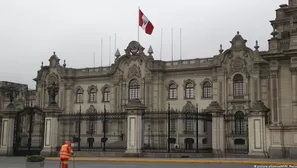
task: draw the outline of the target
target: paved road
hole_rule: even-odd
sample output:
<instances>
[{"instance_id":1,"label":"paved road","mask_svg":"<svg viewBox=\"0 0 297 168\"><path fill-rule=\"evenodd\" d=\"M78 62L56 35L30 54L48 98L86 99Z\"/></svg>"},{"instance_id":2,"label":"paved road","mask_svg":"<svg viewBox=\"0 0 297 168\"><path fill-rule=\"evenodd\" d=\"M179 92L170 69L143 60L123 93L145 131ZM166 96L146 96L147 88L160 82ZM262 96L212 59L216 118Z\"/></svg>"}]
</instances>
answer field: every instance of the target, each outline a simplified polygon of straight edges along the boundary
<instances>
[{"instance_id":1,"label":"paved road","mask_svg":"<svg viewBox=\"0 0 297 168\"><path fill-rule=\"evenodd\" d=\"M104 162L100 163L96 162L78 162L75 164L75 168L153 168L182 168L200 168L198 167L205 168L254 168L254 166L252 165L218 165L206 164L208 165L200 164L181 164L177 163L173 164L165 163L118 163L120 162L112 163ZM7 168L25 168L25 162L21 163L0 163L0 167ZM58 162L52 161L53 162L49 161L50 162L46 162L46 164L45 168L59 168L59 166ZM69 168L74 168L72 164L70 162Z\"/></svg>"},{"instance_id":2,"label":"paved road","mask_svg":"<svg viewBox=\"0 0 297 168\"><path fill-rule=\"evenodd\" d=\"M116 162L111 163L107 162L76 162L75 164L75 168L153 168L185 168L217 168L257 168L252 165L232 165L222 164L218 165L212 164L194 164L172 163L138 163ZM0 168L25 168L25 158L23 157L0 157ZM47 161L46 164L45 168L59 168L59 162L57 161ZM74 168L73 166L73 162L70 162L69 168ZM266 168L264 167L259 167L261 166L257 167L260 168ZM275 167L277 168L283 168L281 167Z\"/></svg>"}]
</instances>

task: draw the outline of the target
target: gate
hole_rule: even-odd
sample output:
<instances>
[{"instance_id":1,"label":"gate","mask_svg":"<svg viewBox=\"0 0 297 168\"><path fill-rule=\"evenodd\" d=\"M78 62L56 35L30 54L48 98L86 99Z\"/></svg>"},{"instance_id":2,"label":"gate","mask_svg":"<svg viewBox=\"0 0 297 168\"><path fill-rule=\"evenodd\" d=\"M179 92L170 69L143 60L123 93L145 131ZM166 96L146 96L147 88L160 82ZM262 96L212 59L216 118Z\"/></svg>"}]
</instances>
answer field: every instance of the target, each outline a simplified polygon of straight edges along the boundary
<instances>
[{"instance_id":1,"label":"gate","mask_svg":"<svg viewBox=\"0 0 297 168\"><path fill-rule=\"evenodd\" d=\"M142 133L143 139L142 151L150 153L212 153L212 123L212 115L208 113L198 111L198 107L186 108L180 111L171 109L169 104L168 111L147 111L143 113L142 118L143 125L143 129Z\"/></svg>"},{"instance_id":2,"label":"gate","mask_svg":"<svg viewBox=\"0 0 297 168\"><path fill-rule=\"evenodd\" d=\"M225 126L225 135L226 145L225 152L231 154L248 154L249 150L248 133L248 116L242 112L240 111L239 111L234 114L233 113L229 114L225 114L224 119L226 125Z\"/></svg>"},{"instance_id":3,"label":"gate","mask_svg":"<svg viewBox=\"0 0 297 168\"><path fill-rule=\"evenodd\" d=\"M58 138L59 136L57 151L59 151L61 146L65 143L66 140L70 140L74 143L73 148L74 151L91 152L123 152L126 150L127 140L127 124L126 126L127 118L127 112L117 111L106 111L104 106L104 111L98 112L92 104L85 112L79 111L79 113L63 114L59 115L58 118L59 126L58 124L59 129Z\"/></svg>"},{"instance_id":4,"label":"gate","mask_svg":"<svg viewBox=\"0 0 297 168\"><path fill-rule=\"evenodd\" d=\"M26 107L26 108L18 112L15 118L14 127L14 141L13 146L14 156L39 155L42 149L43 149L44 141L44 128L45 116L42 110L37 107Z\"/></svg>"}]
</instances>

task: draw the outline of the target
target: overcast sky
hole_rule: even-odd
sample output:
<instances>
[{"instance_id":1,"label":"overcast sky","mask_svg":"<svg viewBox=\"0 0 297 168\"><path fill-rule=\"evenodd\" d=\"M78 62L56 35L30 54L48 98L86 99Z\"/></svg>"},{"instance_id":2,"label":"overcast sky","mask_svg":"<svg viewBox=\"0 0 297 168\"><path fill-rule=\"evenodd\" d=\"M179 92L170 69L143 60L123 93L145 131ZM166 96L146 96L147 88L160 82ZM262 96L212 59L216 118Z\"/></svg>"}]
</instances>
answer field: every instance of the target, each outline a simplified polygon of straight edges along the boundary
<instances>
[{"instance_id":1,"label":"overcast sky","mask_svg":"<svg viewBox=\"0 0 297 168\"><path fill-rule=\"evenodd\" d=\"M275 10L279 5L288 2L284 0L170 0L111 0L105 1L91 0L0 0L0 54L1 58L0 75L0 80L3 80L28 84L30 88L35 88L35 83L32 79L36 76L42 61L48 66L48 60L54 50L61 61L62 65L65 58L68 66L78 68L93 67L93 56L95 51L95 66L101 66L101 38L103 38L103 66L109 65L109 37L111 37L111 61L114 61L115 40L116 33L116 46L122 54L130 41L137 40L138 16L138 5L155 27L153 35L147 35L140 28L140 42L147 50L150 44L155 52L154 59L160 59L161 30L163 28L163 41L162 60L171 60L171 28L173 28L174 42L174 59L180 59L180 27L182 31L182 59L211 57L218 53L220 43L225 50L230 47L230 41L238 31L247 41L249 47L253 48L257 39L261 50L267 50L268 40L272 31L269 21L275 18Z\"/></svg>"}]
</instances>

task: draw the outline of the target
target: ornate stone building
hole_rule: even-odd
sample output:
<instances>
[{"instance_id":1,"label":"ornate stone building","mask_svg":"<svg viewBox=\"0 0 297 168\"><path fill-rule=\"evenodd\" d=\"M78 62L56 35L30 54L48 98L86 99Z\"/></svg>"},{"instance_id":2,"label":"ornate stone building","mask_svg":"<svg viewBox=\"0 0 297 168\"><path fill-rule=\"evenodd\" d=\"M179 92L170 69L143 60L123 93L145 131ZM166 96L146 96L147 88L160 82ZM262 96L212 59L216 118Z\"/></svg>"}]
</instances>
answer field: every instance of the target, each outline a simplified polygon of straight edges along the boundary
<instances>
[{"instance_id":1,"label":"ornate stone building","mask_svg":"<svg viewBox=\"0 0 297 168\"><path fill-rule=\"evenodd\" d=\"M253 155L260 155L272 157L297 157L297 55L297 12L297 0L290 0L288 5L281 5L276 11L276 19L271 21L273 29L268 51L260 51L257 40L253 49L246 46L246 41L238 31L231 41L231 46L224 51L221 45L218 55L207 58L196 58L188 60L169 61L155 60L152 47L149 47L146 54L143 46L135 41L129 43L122 56L117 49L114 62L111 66L79 69L67 67L65 63L61 65L60 60L55 53L50 57L48 66L42 65L36 78L36 105L45 110L51 106L52 99L56 101L60 113L67 115L76 114L80 111L84 113L98 113L106 110L117 112L128 111L127 119L122 126L112 122L106 125L110 126L112 136L118 135L116 131L112 131L121 127L127 136L123 138L129 152L133 147L134 153L146 143L150 143L155 139L142 137L139 132L146 132L146 128L154 134L160 133L160 129L174 131L174 139L183 138L183 140L174 140L175 148L179 148L179 144L188 143L186 139L193 137L195 130L198 138L196 146L203 145L209 146L215 154L222 155L228 153L234 153L238 149L244 149L246 154ZM157 123L158 121L141 124L138 115L130 113L133 109L147 111L158 111L167 110L170 103L170 112L180 109L180 113L187 112L212 113L212 122L204 122L194 127L192 122L175 120ZM54 115L47 115L45 126L51 129L45 129L44 144L46 149L60 145L57 140L58 120L53 119ZM58 88L57 93L49 90L53 85ZM134 100L140 100L142 106L133 104ZM68 122L69 128L76 127L74 123ZM132 137L137 142L134 146L130 143ZM116 138L111 138L113 143L117 142ZM98 138L103 136L99 130ZM158 138L157 143L164 142ZM101 129L100 126L93 126L97 129ZM192 148L184 145L183 148Z\"/></svg>"}]
</instances>

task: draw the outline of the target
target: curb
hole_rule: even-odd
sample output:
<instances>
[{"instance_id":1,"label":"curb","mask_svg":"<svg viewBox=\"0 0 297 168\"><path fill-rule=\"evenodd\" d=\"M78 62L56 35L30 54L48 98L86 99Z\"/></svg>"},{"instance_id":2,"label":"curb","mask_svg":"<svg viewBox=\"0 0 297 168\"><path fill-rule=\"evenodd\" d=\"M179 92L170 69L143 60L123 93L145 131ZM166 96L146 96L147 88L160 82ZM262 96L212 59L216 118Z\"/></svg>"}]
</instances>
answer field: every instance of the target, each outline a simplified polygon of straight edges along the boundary
<instances>
[{"instance_id":1,"label":"curb","mask_svg":"<svg viewBox=\"0 0 297 168\"><path fill-rule=\"evenodd\" d=\"M284 165L297 166L297 163L291 162L285 162L265 161L236 161L216 160L185 160L157 159L128 159L130 158L124 159L114 159L94 158L76 158L75 161L78 162L129 162L148 163L187 163L206 164L235 164L240 165L238 164L249 165ZM46 158L47 161L60 161L60 159L58 158ZM72 160L74 159L69 159Z\"/></svg>"}]
</instances>

